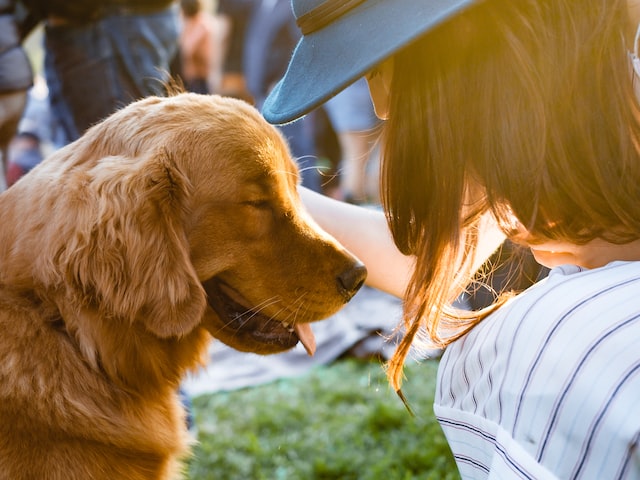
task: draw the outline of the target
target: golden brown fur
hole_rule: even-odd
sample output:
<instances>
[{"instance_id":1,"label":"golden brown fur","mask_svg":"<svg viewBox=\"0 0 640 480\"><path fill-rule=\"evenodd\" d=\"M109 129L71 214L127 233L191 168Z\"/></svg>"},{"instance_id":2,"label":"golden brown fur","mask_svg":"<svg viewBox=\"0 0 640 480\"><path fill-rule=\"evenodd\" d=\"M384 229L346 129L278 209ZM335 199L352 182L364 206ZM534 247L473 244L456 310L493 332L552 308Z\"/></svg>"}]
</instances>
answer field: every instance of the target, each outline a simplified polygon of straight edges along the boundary
<instances>
[{"instance_id":1,"label":"golden brown fur","mask_svg":"<svg viewBox=\"0 0 640 480\"><path fill-rule=\"evenodd\" d=\"M211 335L238 349L270 354L293 347L299 339L285 324L307 323L335 313L356 291L365 276L364 267L312 223L301 208L296 189L299 174L280 135L253 108L238 100L182 94L165 99L149 98L130 105L88 131L81 139L57 152L0 196L0 479L167 479L179 474L179 460L187 451L184 415L176 394L184 374L204 363Z\"/></svg>"}]
</instances>

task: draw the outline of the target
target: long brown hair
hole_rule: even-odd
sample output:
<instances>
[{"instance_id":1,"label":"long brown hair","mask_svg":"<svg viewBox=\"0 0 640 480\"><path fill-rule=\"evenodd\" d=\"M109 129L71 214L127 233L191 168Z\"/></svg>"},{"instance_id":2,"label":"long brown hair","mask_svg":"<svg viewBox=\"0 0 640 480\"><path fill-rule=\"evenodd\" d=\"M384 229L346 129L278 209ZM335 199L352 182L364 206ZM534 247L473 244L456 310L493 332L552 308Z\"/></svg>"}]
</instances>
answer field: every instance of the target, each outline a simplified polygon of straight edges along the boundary
<instances>
[{"instance_id":1,"label":"long brown hair","mask_svg":"<svg viewBox=\"0 0 640 480\"><path fill-rule=\"evenodd\" d=\"M395 54L389 119L386 124L382 184L382 199L395 242L403 253L417 257L416 268L406 293L402 340L389 364L388 375L396 391L400 388L402 367L414 340L424 334L433 345L445 346L477 324L490 310L463 313L448 306L471 275L468 265L474 253L480 213L490 212L509 236L514 218L534 236L583 244L596 238L619 244L640 238L640 118L633 94L623 34L627 25L627 0L487 0Z\"/></svg>"}]
</instances>

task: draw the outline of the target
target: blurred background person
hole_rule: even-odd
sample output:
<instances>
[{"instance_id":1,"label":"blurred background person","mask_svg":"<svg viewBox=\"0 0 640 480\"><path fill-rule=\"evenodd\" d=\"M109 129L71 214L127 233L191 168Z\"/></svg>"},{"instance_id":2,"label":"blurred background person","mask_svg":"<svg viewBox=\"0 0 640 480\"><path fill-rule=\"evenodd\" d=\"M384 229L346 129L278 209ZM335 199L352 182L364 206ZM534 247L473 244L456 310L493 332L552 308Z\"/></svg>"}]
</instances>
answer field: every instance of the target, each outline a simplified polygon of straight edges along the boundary
<instances>
[{"instance_id":1,"label":"blurred background person","mask_svg":"<svg viewBox=\"0 0 640 480\"><path fill-rule=\"evenodd\" d=\"M242 73L248 93L256 108L260 109L265 98L286 69L289 57L300 36L292 11L290 0L224 0L220 3L222 12L234 12L234 18L241 18L240 23L233 26L234 29L245 27L243 32L236 30L235 35L242 35L241 40L236 36L236 42L241 41ZM322 193L321 176L318 170L316 136L315 111L299 121L278 127L287 139L293 156L296 160L300 170L303 186Z\"/></svg>"},{"instance_id":2,"label":"blurred background person","mask_svg":"<svg viewBox=\"0 0 640 480\"><path fill-rule=\"evenodd\" d=\"M123 0L115 2L92 0L22 0L33 15L45 22L44 43L45 56L44 67L52 113L64 132L66 143L75 140L89 127L130 102L151 95L164 95L170 76L170 63L178 48L179 9L173 0Z\"/></svg>"},{"instance_id":3,"label":"blurred background person","mask_svg":"<svg viewBox=\"0 0 640 480\"><path fill-rule=\"evenodd\" d=\"M27 101L27 92L33 81L33 74L30 62L22 45L22 37L16 17L16 6L13 0L0 0L0 153L2 162L0 166L0 192L6 188L6 179L8 147L16 131Z\"/></svg>"},{"instance_id":4,"label":"blurred background person","mask_svg":"<svg viewBox=\"0 0 640 480\"><path fill-rule=\"evenodd\" d=\"M224 31L223 40L223 45L221 81L219 94L241 99L253 104L253 99L247 89L243 66L244 40L247 24L252 13L255 0L218 0L217 17L223 26Z\"/></svg>"},{"instance_id":5,"label":"blurred background person","mask_svg":"<svg viewBox=\"0 0 640 480\"><path fill-rule=\"evenodd\" d=\"M338 189L335 195L338 199L355 204L379 203L377 174L378 164L376 157L378 151L376 145L380 121L375 114L368 87L365 79L361 78L326 102L324 106L338 140L340 149L340 156L337 173L338 177ZM369 176L376 177L369 181Z\"/></svg>"},{"instance_id":6,"label":"blurred background person","mask_svg":"<svg viewBox=\"0 0 640 480\"><path fill-rule=\"evenodd\" d=\"M26 107L18 126L16 135L11 141L8 149L7 186L9 187L38 164L49 154L63 144L64 140L51 115L48 98L48 89L44 78L40 75L35 75L33 87L29 90Z\"/></svg>"},{"instance_id":7,"label":"blurred background person","mask_svg":"<svg viewBox=\"0 0 640 480\"><path fill-rule=\"evenodd\" d=\"M216 93L220 90L221 74L221 67L223 52L223 43L226 25L213 14L214 7L204 0L180 0L182 25L179 39L180 47L178 54L179 64L179 75L187 91L203 94Z\"/></svg>"}]
</instances>

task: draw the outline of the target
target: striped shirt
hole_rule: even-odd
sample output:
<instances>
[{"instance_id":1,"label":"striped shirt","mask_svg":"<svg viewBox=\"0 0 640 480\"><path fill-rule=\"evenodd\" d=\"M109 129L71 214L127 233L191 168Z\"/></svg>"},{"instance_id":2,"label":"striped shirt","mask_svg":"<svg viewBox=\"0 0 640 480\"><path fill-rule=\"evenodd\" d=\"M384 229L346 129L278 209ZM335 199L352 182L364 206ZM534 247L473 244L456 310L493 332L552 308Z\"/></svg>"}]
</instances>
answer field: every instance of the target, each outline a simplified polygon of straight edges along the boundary
<instances>
[{"instance_id":1,"label":"striped shirt","mask_svg":"<svg viewBox=\"0 0 640 480\"><path fill-rule=\"evenodd\" d=\"M447 438L463 479L640 479L640 262L615 262L601 268L589 270L569 265L554 268L548 277L511 300L462 338L449 346L441 359L434 410Z\"/></svg>"}]
</instances>

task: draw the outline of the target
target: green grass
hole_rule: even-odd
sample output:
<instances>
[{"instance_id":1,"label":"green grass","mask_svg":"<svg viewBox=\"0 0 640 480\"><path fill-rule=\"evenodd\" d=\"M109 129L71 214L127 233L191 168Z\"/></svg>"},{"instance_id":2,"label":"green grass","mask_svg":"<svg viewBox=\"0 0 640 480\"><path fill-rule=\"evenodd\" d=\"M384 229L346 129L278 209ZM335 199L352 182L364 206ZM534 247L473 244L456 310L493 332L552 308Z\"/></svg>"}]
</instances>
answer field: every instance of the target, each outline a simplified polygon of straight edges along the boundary
<instances>
[{"instance_id":1,"label":"green grass","mask_svg":"<svg viewBox=\"0 0 640 480\"><path fill-rule=\"evenodd\" d=\"M194 399L193 412L199 429L198 442L188 466L188 478L195 480L290 480L361 480L460 479L443 434L432 412L437 360L408 365L403 390L416 416L411 417L400 400L389 387L380 363L347 359L313 370L304 376L247 389L201 396Z\"/></svg>"}]
</instances>

